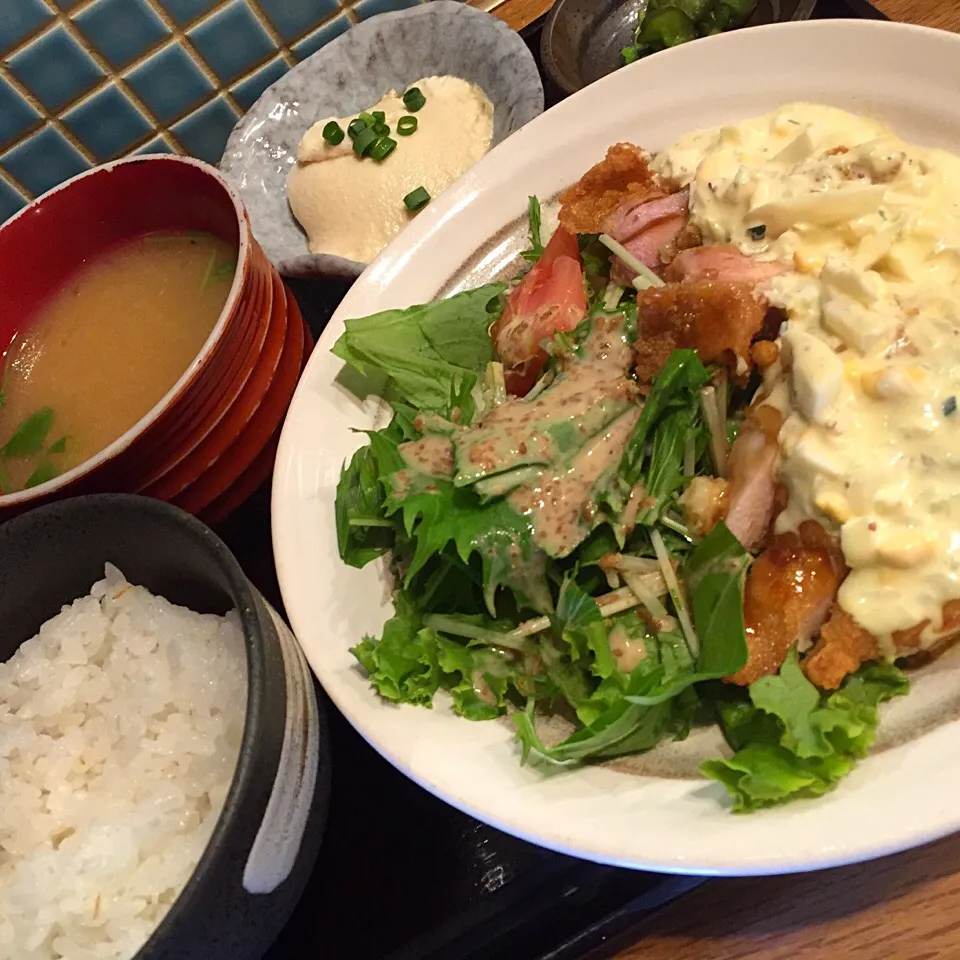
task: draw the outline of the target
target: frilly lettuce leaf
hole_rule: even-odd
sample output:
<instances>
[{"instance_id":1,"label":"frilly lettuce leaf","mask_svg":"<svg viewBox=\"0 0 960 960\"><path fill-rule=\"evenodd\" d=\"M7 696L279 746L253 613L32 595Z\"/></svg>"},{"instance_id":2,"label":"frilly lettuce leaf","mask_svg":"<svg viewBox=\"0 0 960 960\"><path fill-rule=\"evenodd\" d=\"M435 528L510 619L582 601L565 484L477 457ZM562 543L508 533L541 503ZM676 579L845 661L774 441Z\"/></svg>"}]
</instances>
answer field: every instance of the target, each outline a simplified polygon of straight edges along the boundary
<instances>
[{"instance_id":1,"label":"frilly lettuce leaf","mask_svg":"<svg viewBox=\"0 0 960 960\"><path fill-rule=\"evenodd\" d=\"M909 680L894 664L868 664L846 680L837 692L824 695L804 676L797 653L793 648L777 676L761 678L749 687L750 703L720 700L717 705L722 729L735 754L728 760L709 760L701 766L703 774L724 784L732 796L736 812L747 812L798 798L819 796L831 790L867 752L876 739L880 702L908 693Z\"/></svg>"},{"instance_id":2,"label":"frilly lettuce leaf","mask_svg":"<svg viewBox=\"0 0 960 960\"><path fill-rule=\"evenodd\" d=\"M438 644L439 655L438 662L451 694L455 712L468 719L476 721L492 719L506 712L506 697L514 669L502 653L486 647L471 647L440 637Z\"/></svg>"},{"instance_id":3,"label":"frilly lettuce leaf","mask_svg":"<svg viewBox=\"0 0 960 960\"><path fill-rule=\"evenodd\" d=\"M395 615L385 625L381 638L366 637L350 650L369 676L371 683L380 695L389 701L431 707L437 690L444 688L450 692L455 712L471 720L491 719L505 712L509 684L516 679L517 667L505 653L482 646L470 646L452 641L425 625L414 601L406 591L400 590L394 595Z\"/></svg>"},{"instance_id":4,"label":"frilly lettuce leaf","mask_svg":"<svg viewBox=\"0 0 960 960\"><path fill-rule=\"evenodd\" d=\"M387 700L430 706L441 681L438 648L438 635L432 630L422 627L420 615L411 598L402 590L394 595L395 614L385 625L381 639L366 637L351 651L366 671L378 693Z\"/></svg>"}]
</instances>

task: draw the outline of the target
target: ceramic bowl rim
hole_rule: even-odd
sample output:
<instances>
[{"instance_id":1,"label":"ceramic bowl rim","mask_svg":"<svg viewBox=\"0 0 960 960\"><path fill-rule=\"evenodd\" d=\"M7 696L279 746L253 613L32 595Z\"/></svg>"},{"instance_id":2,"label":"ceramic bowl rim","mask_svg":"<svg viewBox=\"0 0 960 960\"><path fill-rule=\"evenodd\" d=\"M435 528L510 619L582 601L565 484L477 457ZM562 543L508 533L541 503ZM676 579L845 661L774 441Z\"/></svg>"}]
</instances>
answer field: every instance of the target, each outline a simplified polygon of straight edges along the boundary
<instances>
[{"instance_id":1,"label":"ceramic bowl rim","mask_svg":"<svg viewBox=\"0 0 960 960\"><path fill-rule=\"evenodd\" d=\"M193 166L217 183L225 193L236 213L239 239L236 268L229 293L215 325L190 364L177 380L147 413L116 439L93 456L49 481L30 488L0 495L0 509L22 508L33 501L51 495L90 474L126 450L170 408L207 365L216 348L224 337L244 286L244 265L254 252L252 232L244 205L238 193L217 168L196 158L173 154L147 154L123 158L94 167L64 181L35 199L0 226L0 231L5 231L22 218L29 216L43 203L56 194L68 190L84 179L111 173L117 167L140 164L169 163Z\"/></svg>"}]
</instances>

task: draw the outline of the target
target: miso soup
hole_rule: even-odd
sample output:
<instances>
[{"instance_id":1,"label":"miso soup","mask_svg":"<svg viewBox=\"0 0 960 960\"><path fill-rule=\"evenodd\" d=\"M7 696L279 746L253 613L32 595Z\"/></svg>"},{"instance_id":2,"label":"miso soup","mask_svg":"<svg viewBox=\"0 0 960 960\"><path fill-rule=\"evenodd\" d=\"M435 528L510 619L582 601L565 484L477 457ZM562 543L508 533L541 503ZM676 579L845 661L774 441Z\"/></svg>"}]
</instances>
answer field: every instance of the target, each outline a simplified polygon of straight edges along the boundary
<instances>
[{"instance_id":1,"label":"miso soup","mask_svg":"<svg viewBox=\"0 0 960 960\"><path fill-rule=\"evenodd\" d=\"M206 234L163 233L146 235L89 263L62 288L15 337L3 356L0 401L0 492L7 493L40 484L88 460L126 432L168 392L195 359L224 307L236 271L237 250L219 238Z\"/></svg>"}]
</instances>

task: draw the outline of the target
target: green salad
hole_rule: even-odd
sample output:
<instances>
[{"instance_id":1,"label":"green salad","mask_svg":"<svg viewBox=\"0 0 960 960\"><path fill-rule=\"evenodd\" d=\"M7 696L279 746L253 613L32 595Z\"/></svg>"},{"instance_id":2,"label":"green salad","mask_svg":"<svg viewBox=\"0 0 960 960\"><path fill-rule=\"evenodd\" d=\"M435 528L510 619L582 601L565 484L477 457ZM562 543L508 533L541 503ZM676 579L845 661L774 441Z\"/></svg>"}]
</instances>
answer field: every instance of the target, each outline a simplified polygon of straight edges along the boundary
<instances>
[{"instance_id":1,"label":"green salad","mask_svg":"<svg viewBox=\"0 0 960 960\"><path fill-rule=\"evenodd\" d=\"M634 36L634 42L621 51L625 63L631 63L644 56L700 38L717 34L743 25L753 13L757 6L757 0L650 0L639 19Z\"/></svg>"},{"instance_id":2,"label":"green salad","mask_svg":"<svg viewBox=\"0 0 960 960\"><path fill-rule=\"evenodd\" d=\"M333 352L358 373L376 382L394 416L345 464L337 491L336 518L340 556L359 568L388 552L396 576L395 611L379 637L361 637L352 651L379 696L395 703L431 708L439 690L447 691L454 711L470 722L508 717L515 726L522 762L571 766L642 753L704 725L719 724L732 755L703 763L702 774L725 785L738 812L824 794L849 772L875 740L880 702L907 691L907 680L894 665L866 664L833 692L819 691L804 675L794 648L779 671L743 689L721 681L744 666L749 656L744 616L744 581L753 558L722 521L701 538L686 524L680 499L694 477L717 475L717 449L733 442L751 393L750 385L735 386L721 367L705 366L694 350L675 349L650 384L639 384L631 367L638 327L637 291L662 282L638 263L635 285L625 288L610 280L612 241L591 234L572 238L572 259L578 258L577 285L564 292L556 247L572 237L541 243L539 204L531 198L531 247L524 256L533 266L519 285L492 284L431 303L349 321ZM549 281L551 303L582 299L583 315L573 326L536 341L542 355L533 386L512 397L491 328L501 340L520 322L541 317L535 298ZM545 739L543 717L561 717L573 732L559 743Z\"/></svg>"}]
</instances>

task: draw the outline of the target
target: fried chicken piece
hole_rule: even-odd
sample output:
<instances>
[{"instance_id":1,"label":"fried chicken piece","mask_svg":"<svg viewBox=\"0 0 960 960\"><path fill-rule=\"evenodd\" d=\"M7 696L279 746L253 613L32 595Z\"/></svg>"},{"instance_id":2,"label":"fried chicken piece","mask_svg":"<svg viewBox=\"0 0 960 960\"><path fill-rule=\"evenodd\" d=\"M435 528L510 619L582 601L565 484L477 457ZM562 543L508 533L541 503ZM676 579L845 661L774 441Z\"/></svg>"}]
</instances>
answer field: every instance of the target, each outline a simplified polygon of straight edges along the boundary
<instances>
[{"instance_id":1,"label":"fried chicken piece","mask_svg":"<svg viewBox=\"0 0 960 960\"><path fill-rule=\"evenodd\" d=\"M879 645L876 637L864 629L845 611L836 609L821 629L820 636L813 648L804 659L802 665L806 676L818 687L829 690L836 689L848 674L855 671L861 663L879 657Z\"/></svg>"},{"instance_id":2,"label":"fried chicken piece","mask_svg":"<svg viewBox=\"0 0 960 960\"><path fill-rule=\"evenodd\" d=\"M647 289L638 294L638 336L636 371L641 382L648 381L657 374L673 350L680 348L694 348L704 363L724 362L738 375L749 369L751 341L762 327L767 310L766 304L754 294L752 284L715 281L695 281Z\"/></svg>"},{"instance_id":3,"label":"fried chicken piece","mask_svg":"<svg viewBox=\"0 0 960 960\"><path fill-rule=\"evenodd\" d=\"M771 279L789 270L787 266L775 261L762 261L744 254L733 244L695 246L680 252L673 258L665 272L665 279L675 282L690 282L698 280L716 280L757 284Z\"/></svg>"},{"instance_id":4,"label":"fried chicken piece","mask_svg":"<svg viewBox=\"0 0 960 960\"><path fill-rule=\"evenodd\" d=\"M687 525L699 536L707 536L720 520L724 520L731 531L746 549L755 550L763 543L775 517L786 505L781 500L786 490L775 478L779 455L778 435L783 418L773 407L760 406L748 408L744 423L727 461L725 478L700 476L693 479L680 499Z\"/></svg>"},{"instance_id":5,"label":"fried chicken piece","mask_svg":"<svg viewBox=\"0 0 960 960\"><path fill-rule=\"evenodd\" d=\"M651 224L623 245L638 260L651 270L658 271L662 270L665 262L665 252L672 247L687 222L685 215L677 215ZM620 257L612 257L610 279L624 287L629 287L636 276L636 270L631 268ZM661 203L653 200L652 204Z\"/></svg>"},{"instance_id":6,"label":"fried chicken piece","mask_svg":"<svg viewBox=\"0 0 960 960\"><path fill-rule=\"evenodd\" d=\"M661 258L665 264L671 263L679 253L702 245L703 241L701 230L696 224L688 220L675 238L661 249Z\"/></svg>"},{"instance_id":7,"label":"fried chicken piece","mask_svg":"<svg viewBox=\"0 0 960 960\"><path fill-rule=\"evenodd\" d=\"M604 224L604 231L620 243L626 243L649 229L652 225L679 218L685 224L688 216L689 190L685 189L678 192L651 200L641 201L633 198L608 217Z\"/></svg>"},{"instance_id":8,"label":"fried chicken piece","mask_svg":"<svg viewBox=\"0 0 960 960\"><path fill-rule=\"evenodd\" d=\"M877 638L857 623L851 615L837 608L822 628L817 643L801 663L808 679L820 688L830 690L838 688L845 678L862 664L880 656L880 646ZM908 629L894 632L892 640L898 657L919 653L922 636L931 621L927 620ZM942 611L942 643L946 643L960 632L960 600L953 600L945 604Z\"/></svg>"},{"instance_id":9,"label":"fried chicken piece","mask_svg":"<svg viewBox=\"0 0 960 960\"><path fill-rule=\"evenodd\" d=\"M576 183L560 195L561 208L559 214L560 223L573 233L604 233L609 217L619 210L623 212L641 203L666 196L667 192L649 166L647 153L631 143L619 143L610 147L604 160L595 165Z\"/></svg>"},{"instance_id":10,"label":"fried chicken piece","mask_svg":"<svg viewBox=\"0 0 960 960\"><path fill-rule=\"evenodd\" d=\"M845 571L837 546L818 523L806 520L797 531L777 535L768 547L752 564L745 583L744 612L749 659L743 668L725 679L730 683L746 686L763 676L775 674L780 668L791 645L806 643L821 626L828 615Z\"/></svg>"},{"instance_id":11,"label":"fried chicken piece","mask_svg":"<svg viewBox=\"0 0 960 960\"><path fill-rule=\"evenodd\" d=\"M781 414L773 407L760 405L748 408L740 431L727 459L726 471L729 482L725 519L728 527L746 549L752 550L761 545L769 530L773 519L777 493L777 468L780 453L779 432L783 422Z\"/></svg>"}]
</instances>

